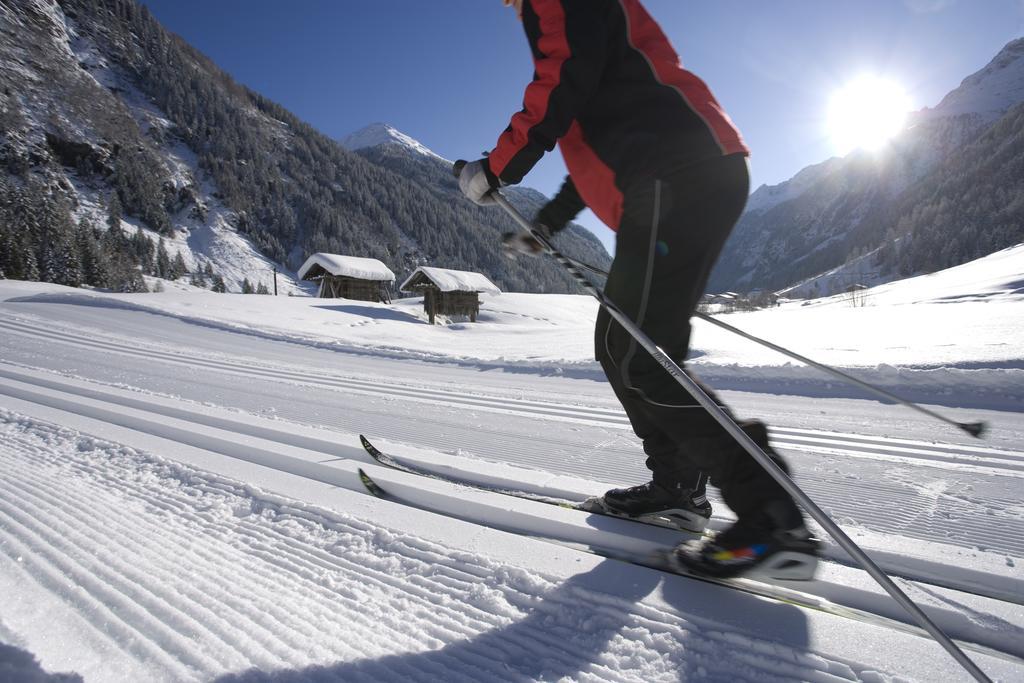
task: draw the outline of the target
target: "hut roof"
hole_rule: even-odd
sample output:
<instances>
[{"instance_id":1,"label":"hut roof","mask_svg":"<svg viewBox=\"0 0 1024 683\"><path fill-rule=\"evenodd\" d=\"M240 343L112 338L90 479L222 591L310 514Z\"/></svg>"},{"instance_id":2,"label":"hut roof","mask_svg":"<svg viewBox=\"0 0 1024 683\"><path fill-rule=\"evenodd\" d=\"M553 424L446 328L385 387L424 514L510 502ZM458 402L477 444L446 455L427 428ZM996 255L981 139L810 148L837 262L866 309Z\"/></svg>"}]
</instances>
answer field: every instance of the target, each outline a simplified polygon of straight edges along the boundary
<instances>
[{"instance_id":1,"label":"hut roof","mask_svg":"<svg viewBox=\"0 0 1024 683\"><path fill-rule=\"evenodd\" d=\"M392 282L396 280L394 273L379 260L371 258L349 256L325 253L315 253L308 258L298 272L298 278L306 280L326 274L349 277L366 280Z\"/></svg>"},{"instance_id":2,"label":"hut roof","mask_svg":"<svg viewBox=\"0 0 1024 683\"><path fill-rule=\"evenodd\" d=\"M483 292L493 294L500 294L501 292L487 277L480 273L445 269L435 267L421 266L399 287L400 291L409 291L411 287L429 283L434 285L444 292L460 291L469 292Z\"/></svg>"}]
</instances>

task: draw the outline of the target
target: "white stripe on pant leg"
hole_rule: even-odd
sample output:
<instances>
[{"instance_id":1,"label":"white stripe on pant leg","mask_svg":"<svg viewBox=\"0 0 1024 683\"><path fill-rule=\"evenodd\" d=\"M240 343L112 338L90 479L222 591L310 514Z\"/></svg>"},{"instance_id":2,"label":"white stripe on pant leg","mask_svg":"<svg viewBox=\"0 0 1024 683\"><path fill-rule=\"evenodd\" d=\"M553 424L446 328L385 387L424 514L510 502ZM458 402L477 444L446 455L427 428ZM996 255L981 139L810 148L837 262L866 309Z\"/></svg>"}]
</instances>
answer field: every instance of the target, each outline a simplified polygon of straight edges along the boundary
<instances>
[{"instance_id":1,"label":"white stripe on pant leg","mask_svg":"<svg viewBox=\"0 0 1024 683\"><path fill-rule=\"evenodd\" d=\"M651 232L648 251L648 257L644 283L640 306L635 323L638 328L642 328L650 295L650 289L653 273L653 264L660 221L661 180L655 180L655 192ZM629 346L620 369L623 385L632 390L637 390L630 382L628 369L630 361L635 354L637 346L636 340L630 335Z\"/></svg>"},{"instance_id":2,"label":"white stripe on pant leg","mask_svg":"<svg viewBox=\"0 0 1024 683\"><path fill-rule=\"evenodd\" d=\"M704 504L707 500L706 495L702 494L700 496L694 497L690 500L696 505L700 505ZM703 472L698 472L697 482L693 488L694 491L700 489L702 480L705 476Z\"/></svg>"},{"instance_id":3,"label":"white stripe on pant leg","mask_svg":"<svg viewBox=\"0 0 1024 683\"><path fill-rule=\"evenodd\" d=\"M651 282L653 277L654 259L656 252L657 238L660 227L660 209L662 180L655 180L655 194L647 263L644 286L638 317L635 323L640 328L645 318L649 301ZM675 409L690 408L705 409L698 404L677 405L661 403L652 400L641 390L631 384L629 376L629 363L635 355L638 343L631 335L628 349L619 368L622 381L624 387L637 393L644 402L650 405ZM604 337L606 352L613 365L617 365L614 356L611 351L609 340L611 328L615 324L615 320L609 320Z\"/></svg>"}]
</instances>

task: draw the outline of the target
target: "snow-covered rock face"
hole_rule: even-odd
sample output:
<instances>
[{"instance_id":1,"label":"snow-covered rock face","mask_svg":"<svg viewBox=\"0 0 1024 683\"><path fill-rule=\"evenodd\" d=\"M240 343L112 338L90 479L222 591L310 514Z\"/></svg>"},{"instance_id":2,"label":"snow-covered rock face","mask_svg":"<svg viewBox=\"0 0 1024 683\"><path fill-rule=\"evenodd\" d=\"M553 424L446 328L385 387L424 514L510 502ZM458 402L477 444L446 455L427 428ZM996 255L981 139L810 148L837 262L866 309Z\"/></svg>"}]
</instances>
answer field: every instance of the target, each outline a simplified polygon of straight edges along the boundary
<instances>
[{"instance_id":1,"label":"snow-covered rock face","mask_svg":"<svg viewBox=\"0 0 1024 683\"><path fill-rule=\"evenodd\" d=\"M746 208L746 212L754 212L765 211L783 202L798 198L805 191L821 180L834 170L841 160L836 157L822 163L806 167L789 180L772 186L762 184L749 198Z\"/></svg>"},{"instance_id":2,"label":"snow-covered rock face","mask_svg":"<svg viewBox=\"0 0 1024 683\"><path fill-rule=\"evenodd\" d=\"M986 67L963 80L960 86L946 95L940 103L928 113L931 117L940 116L945 117L969 114L979 114L985 122L993 121L1006 112L1014 105L1024 100L1024 37L1007 44Z\"/></svg>"},{"instance_id":3,"label":"snow-covered rock face","mask_svg":"<svg viewBox=\"0 0 1024 683\"><path fill-rule=\"evenodd\" d=\"M251 240L238 231L238 215L221 201L221 192L211 177L200 168L198 156L179 136L174 122L141 90L127 68L109 54L109 36L79 19L73 8L65 12L56 0L25 0L23 4L0 2L0 109L14 101L18 112L17 131L0 130L0 138L9 135L8 147L44 161L52 156L64 163L47 165L54 186L60 186L72 201L72 219L84 219L101 228L107 223L107 204L113 191L104 176L112 175L112 149L119 145L145 145L157 163L150 171L166 192L179 198L176 206L167 208L173 234L159 234L141 219L126 214L121 226L129 235L141 230L155 244L162 241L172 257L179 253L191 273L209 265L223 280L230 291L240 291L244 280L289 294L301 294L308 289L260 252ZM85 156L105 174L83 175L73 168L75 156ZM113 143L108 136L112 127L131 132ZM67 158L61 158L60 148L68 148Z\"/></svg>"},{"instance_id":4,"label":"snow-covered rock face","mask_svg":"<svg viewBox=\"0 0 1024 683\"><path fill-rule=\"evenodd\" d=\"M423 155L443 160L443 158L416 140L385 123L374 123L345 137L340 142L345 148L351 151L387 144L396 144Z\"/></svg>"}]
</instances>

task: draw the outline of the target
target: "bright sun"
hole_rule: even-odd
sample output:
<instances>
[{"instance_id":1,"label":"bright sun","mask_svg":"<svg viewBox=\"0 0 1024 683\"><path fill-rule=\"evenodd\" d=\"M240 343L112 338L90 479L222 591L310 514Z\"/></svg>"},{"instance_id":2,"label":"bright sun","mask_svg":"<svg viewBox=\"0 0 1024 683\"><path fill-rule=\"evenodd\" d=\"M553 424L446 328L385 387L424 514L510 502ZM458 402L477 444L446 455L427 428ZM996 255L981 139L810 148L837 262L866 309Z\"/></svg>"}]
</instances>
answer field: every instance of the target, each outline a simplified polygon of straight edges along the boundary
<instances>
[{"instance_id":1,"label":"bright sun","mask_svg":"<svg viewBox=\"0 0 1024 683\"><path fill-rule=\"evenodd\" d=\"M899 85L891 81L872 76L865 76L852 81L833 94L829 105L828 120L829 133L836 148L843 155L855 149L879 150L889 140L903 129L910 106L910 99Z\"/></svg>"}]
</instances>

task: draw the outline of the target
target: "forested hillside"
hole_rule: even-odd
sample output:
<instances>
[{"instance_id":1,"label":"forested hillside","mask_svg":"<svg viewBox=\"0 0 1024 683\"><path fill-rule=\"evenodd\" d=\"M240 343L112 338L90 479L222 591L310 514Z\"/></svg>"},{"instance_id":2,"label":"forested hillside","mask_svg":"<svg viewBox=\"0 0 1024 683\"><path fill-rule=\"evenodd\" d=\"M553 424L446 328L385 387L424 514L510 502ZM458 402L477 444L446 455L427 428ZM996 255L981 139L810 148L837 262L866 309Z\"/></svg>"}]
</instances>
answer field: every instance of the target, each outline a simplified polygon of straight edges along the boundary
<instances>
[{"instance_id":1,"label":"forested hillside","mask_svg":"<svg viewBox=\"0 0 1024 683\"><path fill-rule=\"evenodd\" d=\"M52 270L37 268L46 258L44 242L59 234L61 242L74 245L100 240L111 214L122 213L131 224L146 230L155 256L141 270L154 273L160 235L180 243L190 273L226 267L209 238L196 238L200 229L241 233L268 261L257 267L295 270L310 253L320 251L380 258L401 278L423 263L483 272L504 290L574 292L573 283L554 263L542 260L512 262L500 256L500 234L515 227L499 211L481 209L456 196L453 181L438 189L348 151L277 104L235 82L207 58L159 25L147 10L131 0L3 0L0 51L0 119L3 123L0 157L4 174L0 261L7 272L47 279ZM574 241L587 242L582 251L608 263L596 239L578 234L566 236L570 252ZM70 251L69 260L79 262L87 258L83 246ZM242 270L236 268L228 282L240 287ZM27 263L29 251L38 263L34 271Z\"/></svg>"},{"instance_id":2,"label":"forested hillside","mask_svg":"<svg viewBox=\"0 0 1024 683\"><path fill-rule=\"evenodd\" d=\"M894 226L879 257L880 265L904 276L921 272L932 272L970 261L1024 241L1024 104L1018 105L975 141L961 149L956 164L943 165L930 176L927 183L920 183L902 197L898 205L891 210L880 226Z\"/></svg>"}]
</instances>

